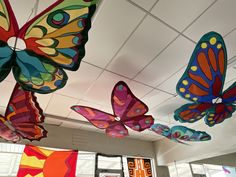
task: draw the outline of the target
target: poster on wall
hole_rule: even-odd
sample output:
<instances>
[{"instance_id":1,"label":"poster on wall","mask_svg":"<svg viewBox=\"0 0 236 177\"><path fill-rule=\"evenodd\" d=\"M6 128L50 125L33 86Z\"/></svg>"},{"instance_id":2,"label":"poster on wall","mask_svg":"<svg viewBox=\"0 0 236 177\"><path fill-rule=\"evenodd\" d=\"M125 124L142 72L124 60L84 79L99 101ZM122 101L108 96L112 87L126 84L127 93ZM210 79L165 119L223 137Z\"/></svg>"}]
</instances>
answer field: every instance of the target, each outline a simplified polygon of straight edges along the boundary
<instances>
[{"instance_id":1,"label":"poster on wall","mask_svg":"<svg viewBox=\"0 0 236 177\"><path fill-rule=\"evenodd\" d=\"M127 162L128 166L129 174L130 177L152 177L152 173L151 160L149 159L133 158L127 158Z\"/></svg>"}]
</instances>

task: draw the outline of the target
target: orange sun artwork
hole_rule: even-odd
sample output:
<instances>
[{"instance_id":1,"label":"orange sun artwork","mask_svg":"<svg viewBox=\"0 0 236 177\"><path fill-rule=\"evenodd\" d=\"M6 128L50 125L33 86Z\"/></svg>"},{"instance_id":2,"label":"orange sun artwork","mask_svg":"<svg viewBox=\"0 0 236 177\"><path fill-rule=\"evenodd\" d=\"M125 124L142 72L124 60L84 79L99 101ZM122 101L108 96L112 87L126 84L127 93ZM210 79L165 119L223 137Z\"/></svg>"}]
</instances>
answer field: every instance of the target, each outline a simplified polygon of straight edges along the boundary
<instances>
[{"instance_id":1,"label":"orange sun artwork","mask_svg":"<svg viewBox=\"0 0 236 177\"><path fill-rule=\"evenodd\" d=\"M75 177L76 165L78 153L78 151L57 151L44 149L39 147L31 146L26 146L24 150L24 152L21 159L19 170L17 176L18 177Z\"/></svg>"}]
</instances>

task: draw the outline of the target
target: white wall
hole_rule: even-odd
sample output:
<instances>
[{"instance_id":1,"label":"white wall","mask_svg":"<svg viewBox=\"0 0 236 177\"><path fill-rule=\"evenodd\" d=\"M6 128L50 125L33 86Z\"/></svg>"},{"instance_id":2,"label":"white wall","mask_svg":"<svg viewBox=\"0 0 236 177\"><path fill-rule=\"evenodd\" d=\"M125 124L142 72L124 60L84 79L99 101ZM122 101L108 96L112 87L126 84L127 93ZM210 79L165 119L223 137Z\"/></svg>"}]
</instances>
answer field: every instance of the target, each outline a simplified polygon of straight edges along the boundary
<instances>
[{"instance_id":1,"label":"white wall","mask_svg":"<svg viewBox=\"0 0 236 177\"><path fill-rule=\"evenodd\" d=\"M155 149L157 161L158 165L165 165L175 162L173 161L182 162L189 162L198 160L217 156L229 153L236 152L236 118L235 116L218 125L213 127L209 127L203 123L193 128L200 130L206 131L212 135L212 140L207 142L198 142L192 143L188 146L169 141L170 140L164 139L155 142Z\"/></svg>"},{"instance_id":2,"label":"white wall","mask_svg":"<svg viewBox=\"0 0 236 177\"><path fill-rule=\"evenodd\" d=\"M197 161L192 162L192 163L201 164L206 164L221 165L236 167L236 153L230 153L230 154L214 157L212 158L204 159Z\"/></svg>"},{"instance_id":3,"label":"white wall","mask_svg":"<svg viewBox=\"0 0 236 177\"><path fill-rule=\"evenodd\" d=\"M59 148L77 149L81 151L100 152L100 153L113 154L148 157L153 158L155 157L154 151L154 147L152 142L145 141L134 139L128 138L120 139L110 138L104 134L93 132L85 131L77 129L72 129L61 127L54 126L50 125L45 125L45 127L48 131L48 137L43 139L38 142L33 140L32 144L41 146ZM24 142L27 143L29 142Z\"/></svg>"}]
</instances>

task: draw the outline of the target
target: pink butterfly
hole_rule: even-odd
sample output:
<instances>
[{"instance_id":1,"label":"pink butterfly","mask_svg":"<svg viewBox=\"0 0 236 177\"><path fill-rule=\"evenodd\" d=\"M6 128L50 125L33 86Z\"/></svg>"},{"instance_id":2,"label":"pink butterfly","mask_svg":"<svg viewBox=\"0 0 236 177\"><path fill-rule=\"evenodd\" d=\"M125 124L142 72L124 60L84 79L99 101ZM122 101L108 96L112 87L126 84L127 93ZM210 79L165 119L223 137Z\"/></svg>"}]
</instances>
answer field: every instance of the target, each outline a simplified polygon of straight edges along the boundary
<instances>
[{"instance_id":1,"label":"pink butterfly","mask_svg":"<svg viewBox=\"0 0 236 177\"><path fill-rule=\"evenodd\" d=\"M125 125L136 131L140 132L151 127L153 125L154 121L153 117L149 115L143 115L148 112L148 108L146 104L145 104L140 100L136 97L134 95L129 88L125 82L119 81L115 86L112 92L111 97L111 102L114 114L110 114L90 107L80 106L73 106L70 108L83 116L95 126L100 129L105 129L108 136L122 138L120 137L128 136L128 131Z\"/></svg>"}]
</instances>

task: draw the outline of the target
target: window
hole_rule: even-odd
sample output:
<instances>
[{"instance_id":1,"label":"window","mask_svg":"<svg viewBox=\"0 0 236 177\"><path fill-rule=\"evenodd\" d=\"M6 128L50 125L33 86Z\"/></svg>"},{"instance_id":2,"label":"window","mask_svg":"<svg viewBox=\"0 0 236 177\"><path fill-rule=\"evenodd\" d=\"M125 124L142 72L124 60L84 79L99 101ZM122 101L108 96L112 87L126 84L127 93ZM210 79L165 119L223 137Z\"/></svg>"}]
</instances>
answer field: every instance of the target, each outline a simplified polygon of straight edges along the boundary
<instances>
[{"instance_id":1,"label":"window","mask_svg":"<svg viewBox=\"0 0 236 177\"><path fill-rule=\"evenodd\" d=\"M168 167L169 169L170 177L192 177L192 174L190 166L188 163L182 163L180 164L172 165Z\"/></svg>"}]
</instances>

